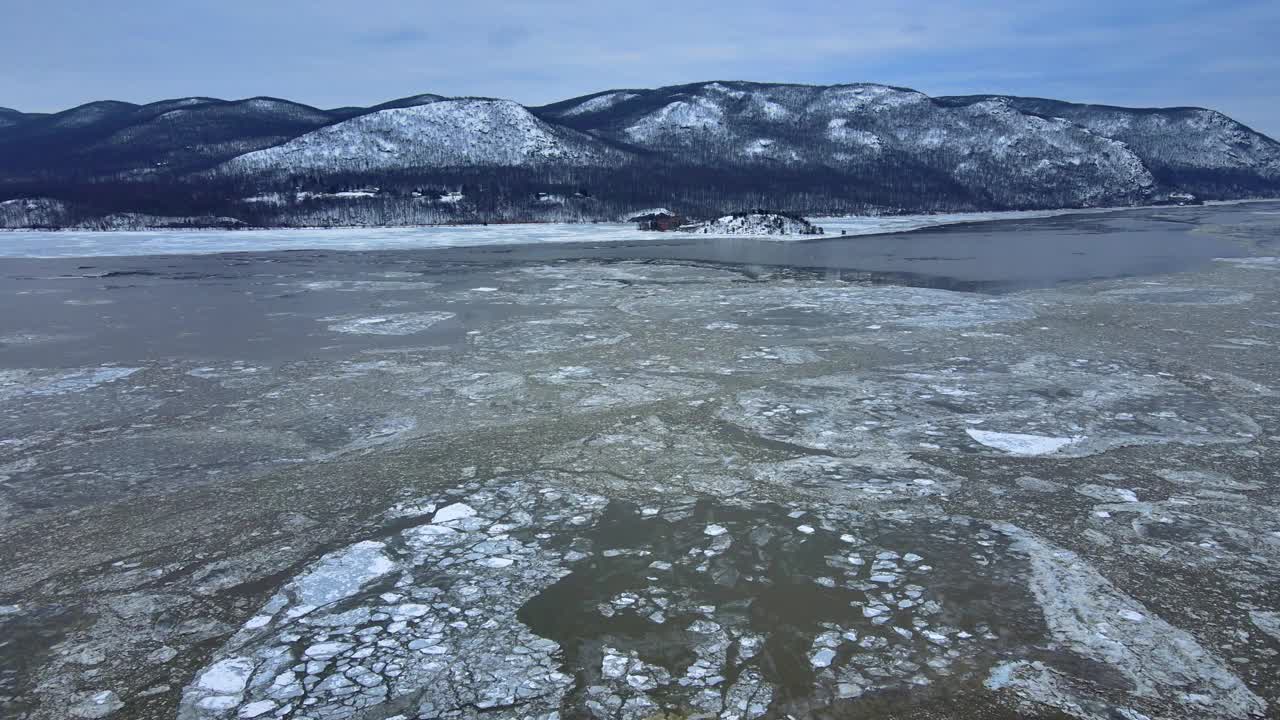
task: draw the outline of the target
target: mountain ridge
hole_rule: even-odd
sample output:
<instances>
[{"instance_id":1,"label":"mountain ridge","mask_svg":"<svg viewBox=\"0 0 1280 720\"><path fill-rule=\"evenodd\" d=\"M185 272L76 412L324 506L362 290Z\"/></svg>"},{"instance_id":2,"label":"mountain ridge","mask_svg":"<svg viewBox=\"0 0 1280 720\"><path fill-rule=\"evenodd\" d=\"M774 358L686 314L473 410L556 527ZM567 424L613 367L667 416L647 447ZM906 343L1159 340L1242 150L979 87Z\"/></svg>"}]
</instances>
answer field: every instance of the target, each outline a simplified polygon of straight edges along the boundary
<instances>
[{"instance_id":1,"label":"mountain ridge","mask_svg":"<svg viewBox=\"0 0 1280 720\"><path fill-rule=\"evenodd\" d=\"M533 107L501 99L417 94L366 107L320 108L279 98L178 98L142 105L100 100L44 116L0 109L0 198L49 197L82 214L117 212L240 217L257 224L426 222L528 219L598 219L615 216L629 207L671 206L691 216L766 205L801 212L906 212L1130 205L1188 193L1210 199L1280 196L1280 143L1216 111L1199 107L1133 108L994 94L932 97L913 89L874 83L818 85L740 81L708 81L655 88L616 88ZM269 204L245 201L266 194L297 199Z\"/></svg>"}]
</instances>

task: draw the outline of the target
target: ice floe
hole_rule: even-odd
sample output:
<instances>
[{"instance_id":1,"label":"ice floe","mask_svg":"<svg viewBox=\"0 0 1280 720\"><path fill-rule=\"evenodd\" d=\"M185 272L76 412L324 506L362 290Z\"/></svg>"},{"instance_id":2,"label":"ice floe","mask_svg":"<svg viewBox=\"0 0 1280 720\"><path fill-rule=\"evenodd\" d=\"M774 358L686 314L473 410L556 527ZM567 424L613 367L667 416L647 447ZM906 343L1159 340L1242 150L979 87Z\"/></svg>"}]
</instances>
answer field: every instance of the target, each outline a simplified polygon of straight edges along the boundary
<instances>
[{"instance_id":1,"label":"ice floe","mask_svg":"<svg viewBox=\"0 0 1280 720\"><path fill-rule=\"evenodd\" d=\"M456 313L440 311L432 312L404 313L379 316L352 316L323 318L320 322L327 322L329 330L342 333L380 335L408 335L421 332L439 323L456 317Z\"/></svg>"},{"instance_id":2,"label":"ice floe","mask_svg":"<svg viewBox=\"0 0 1280 720\"><path fill-rule=\"evenodd\" d=\"M1256 437L1260 427L1217 397L1172 380L1130 370L1122 366L1037 355L1005 366L972 367L966 362L853 374L838 374L782 383L772 388L744 391L720 411L720 417L764 437L862 461L902 467L911 461L905 453L923 450L968 452L997 450L1009 455L1079 457L1126 445L1240 443ZM920 392L921 385L938 384L939 379L971 391L966 395ZM804 414L790 412L791 407L805 407ZM993 428L1019 428L1016 434Z\"/></svg>"},{"instance_id":3,"label":"ice floe","mask_svg":"<svg viewBox=\"0 0 1280 720\"><path fill-rule=\"evenodd\" d=\"M1037 599L1054 641L1062 648L1107 665L1122 674L1131 685L1130 693L1143 699L1176 698L1187 704L1231 718L1243 718L1263 713L1267 704L1257 696L1215 655L1201 646L1190 634L1172 626L1120 591L1071 551L1056 548L1013 525L996 526L1011 539L1015 549L1029 556L1032 571L1029 584ZM1080 699L1063 699L1060 687L1052 691L1037 689L1034 696L1070 714ZM1040 681L1035 674L1016 674L1008 666L999 670L999 684L1032 687Z\"/></svg>"},{"instance_id":4,"label":"ice floe","mask_svg":"<svg viewBox=\"0 0 1280 720\"><path fill-rule=\"evenodd\" d=\"M247 717L252 714L330 719L356 717L371 707L402 708L417 717L477 717L476 713L518 705L527 716L552 717L571 679L558 671L557 643L532 635L515 615L526 599L567 573L562 554L540 547L532 533L570 525L568 516L595 515L605 504L598 498L570 493L539 492L539 488L518 483L497 489L474 487L463 500L445 503L428 524L405 529L392 543L365 541L328 555L287 585L258 612L259 619L243 627L184 692L179 718ZM507 530L493 536L487 530L500 520Z\"/></svg>"},{"instance_id":5,"label":"ice floe","mask_svg":"<svg viewBox=\"0 0 1280 720\"><path fill-rule=\"evenodd\" d=\"M136 367L98 367L66 370L40 370L36 369L0 370L0 400L7 400L24 396L56 396L82 392L129 377L141 369Z\"/></svg>"},{"instance_id":6,"label":"ice floe","mask_svg":"<svg viewBox=\"0 0 1280 720\"><path fill-rule=\"evenodd\" d=\"M531 718L580 717L639 720L679 711L724 718L757 718L769 713L799 716L887 690L917 689L951 677L983 678L994 691L1018 689L1027 702L1077 715L1072 662L1016 660L1044 642L1125 676L1136 703L1169 696L1183 707L1218 707L1226 717L1243 717L1266 708L1224 664L1190 637L1116 589L1077 557L1015 526L951 517L873 517L837 507L819 509L677 498L648 510L556 487L535 478L467 484L437 497L408 502L426 522L328 554L285 585L226 644L183 692L180 720L266 716L335 720L364 717ZM802 648L809 675L804 688L776 670L790 648ZM992 596L1000 598L1000 628L986 615ZM637 621L664 639L655 644L633 630ZM1267 613L1254 613L1259 627L1275 625Z\"/></svg>"},{"instance_id":7,"label":"ice floe","mask_svg":"<svg viewBox=\"0 0 1280 720\"><path fill-rule=\"evenodd\" d=\"M975 440L984 445L1017 455L1043 455L1052 454L1065 447L1079 441L1080 437L1059 438L1036 435L978 430L968 427L965 432Z\"/></svg>"}]
</instances>

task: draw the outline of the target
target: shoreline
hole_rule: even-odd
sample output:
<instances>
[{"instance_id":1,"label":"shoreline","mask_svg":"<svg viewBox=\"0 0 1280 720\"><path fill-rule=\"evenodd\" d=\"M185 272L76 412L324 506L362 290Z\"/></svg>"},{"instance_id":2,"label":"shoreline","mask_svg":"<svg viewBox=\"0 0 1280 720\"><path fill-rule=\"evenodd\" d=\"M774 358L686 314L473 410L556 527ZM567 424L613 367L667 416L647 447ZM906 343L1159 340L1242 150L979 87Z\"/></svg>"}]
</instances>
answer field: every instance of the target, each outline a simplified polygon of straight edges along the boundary
<instances>
[{"instance_id":1,"label":"shoreline","mask_svg":"<svg viewBox=\"0 0 1280 720\"><path fill-rule=\"evenodd\" d=\"M93 233L188 232L223 232L227 233L338 230L396 230L496 227L551 226L631 226L629 222L598 220L578 221L531 221L393 225L389 224L369 225L324 225L227 227L218 225L173 227L151 226L133 229L99 229L86 227L0 228L0 233ZM1032 219L1073 214L1086 214L1145 209L1202 207L1274 202L1280 202L1280 197L1270 198L1247 198L1231 200L1212 200L1183 205L1171 204L1156 204L1020 210L1003 210L891 214L877 215L799 215L811 221L832 220L849 220L884 221L952 217L960 219L940 224L952 224L968 222L984 222L1007 219ZM661 233L649 231L654 234L671 235L680 234L673 231ZM900 231L890 230L886 234Z\"/></svg>"},{"instance_id":2,"label":"shoreline","mask_svg":"<svg viewBox=\"0 0 1280 720\"><path fill-rule=\"evenodd\" d=\"M1127 211L1184 210L1205 207L1280 202L1276 200L1251 199L1213 202L1194 206L1145 206L891 216L853 216L814 218L827 233L820 235L717 235L698 233L640 231L632 223L528 223L514 224L248 229L235 231L190 228L159 230L8 230L0 235L0 259L45 259L75 257L127 257L297 251L352 252L564 245L673 244L706 241L776 244L795 244L857 238L863 239L992 223L1087 215L1108 215Z\"/></svg>"}]
</instances>

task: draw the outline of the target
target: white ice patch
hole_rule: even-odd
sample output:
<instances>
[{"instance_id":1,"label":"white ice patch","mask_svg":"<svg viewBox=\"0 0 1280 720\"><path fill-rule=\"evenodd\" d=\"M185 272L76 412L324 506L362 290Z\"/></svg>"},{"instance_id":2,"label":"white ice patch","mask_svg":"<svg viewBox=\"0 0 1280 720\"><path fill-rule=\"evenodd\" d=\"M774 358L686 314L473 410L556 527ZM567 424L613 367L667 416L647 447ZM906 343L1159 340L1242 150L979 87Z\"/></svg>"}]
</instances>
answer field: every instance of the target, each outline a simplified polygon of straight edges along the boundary
<instances>
[{"instance_id":1,"label":"white ice patch","mask_svg":"<svg viewBox=\"0 0 1280 720\"><path fill-rule=\"evenodd\" d=\"M553 223L468 226L301 228L226 231L222 230L82 231L20 231L0 233L0 257L59 257L139 256L285 250L377 250L583 242L631 242L652 238L652 233L638 230L633 223ZM905 232L933 226L1104 211L1100 209L1075 210L822 218L818 223L826 229L828 235L862 235ZM776 236L774 240L785 240L793 236ZM665 236L680 237L682 233L669 233Z\"/></svg>"},{"instance_id":2,"label":"white ice patch","mask_svg":"<svg viewBox=\"0 0 1280 720\"><path fill-rule=\"evenodd\" d=\"M26 395L33 396L56 396L86 391L101 385L123 379L139 371L142 368L118 367L100 367L63 370L0 370L0 400Z\"/></svg>"},{"instance_id":3,"label":"white ice patch","mask_svg":"<svg viewBox=\"0 0 1280 720\"><path fill-rule=\"evenodd\" d=\"M220 695L238 695L242 693L254 668L252 661L243 657L235 657L222 660L212 665L199 676L196 684L201 688Z\"/></svg>"},{"instance_id":4,"label":"white ice patch","mask_svg":"<svg viewBox=\"0 0 1280 720\"><path fill-rule=\"evenodd\" d=\"M1215 258L1215 261L1232 264L1241 267L1256 269L1280 269L1280 257L1267 256L1265 257L1225 258Z\"/></svg>"},{"instance_id":5,"label":"white ice patch","mask_svg":"<svg viewBox=\"0 0 1280 720\"><path fill-rule=\"evenodd\" d=\"M382 316L350 317L333 317L323 318L321 322L329 322L328 329L332 331L353 334L388 335L408 335L421 332L440 322L456 317L456 313L439 311L405 313Z\"/></svg>"},{"instance_id":6,"label":"white ice patch","mask_svg":"<svg viewBox=\"0 0 1280 720\"><path fill-rule=\"evenodd\" d=\"M1148 698L1180 697L1213 709L1215 717L1241 718L1263 714L1268 704L1249 689L1220 658L1199 644L1193 636L1155 616L1133 598L1122 593L1075 553L1052 546L1017 526L1004 524L995 526L1012 541L1012 546L1029 557L1032 571L1029 586L1038 601L1055 644L1087 658L1113 666L1131 683L1130 694ZM1018 676L998 667L988 682L991 687L1011 685L1025 689L1042 702L1064 709L1075 707L1074 698L1057 693L1036 693L1038 681Z\"/></svg>"},{"instance_id":7,"label":"white ice patch","mask_svg":"<svg viewBox=\"0 0 1280 720\"><path fill-rule=\"evenodd\" d=\"M337 552L326 555L312 571L296 580L291 584L299 604L303 606L320 607L331 604L356 593L367 583L392 571L396 565L384 554L385 544L377 541L364 541Z\"/></svg>"},{"instance_id":8,"label":"white ice patch","mask_svg":"<svg viewBox=\"0 0 1280 720\"><path fill-rule=\"evenodd\" d=\"M301 283L300 288L311 291L368 292L419 291L436 287L439 283L429 282L412 282L389 280L368 281L364 280L326 280Z\"/></svg>"},{"instance_id":9,"label":"white ice patch","mask_svg":"<svg viewBox=\"0 0 1280 720\"><path fill-rule=\"evenodd\" d=\"M1082 439L1078 437L1063 438L1013 433L1007 433L970 429L966 429L966 433L980 444L1007 452L1011 454L1031 456L1051 454Z\"/></svg>"},{"instance_id":10,"label":"white ice patch","mask_svg":"<svg viewBox=\"0 0 1280 720\"><path fill-rule=\"evenodd\" d=\"M1271 637L1277 641L1280 641L1280 612L1256 610L1250 612L1250 618L1254 625Z\"/></svg>"},{"instance_id":11,"label":"white ice patch","mask_svg":"<svg viewBox=\"0 0 1280 720\"><path fill-rule=\"evenodd\" d=\"M573 681L560 671L559 644L536 635L518 619L519 608L566 574L559 551L489 533L496 527L539 527L573 538L579 523L590 525L608 503L603 497L547 492L519 483L491 489L470 488L464 503L445 504L442 514L466 520L453 527L425 525L407 529L386 543L362 542L322 558L298 579L287 584L254 615L275 617L270 628L242 629L223 646L213 662L184 690L176 716L181 720L228 720L235 718L292 716L334 720L362 717L554 717Z\"/></svg>"},{"instance_id":12,"label":"white ice patch","mask_svg":"<svg viewBox=\"0 0 1280 720\"><path fill-rule=\"evenodd\" d=\"M461 503L455 503L440 509L434 516L432 522L439 524L476 516L476 511L468 505Z\"/></svg>"}]
</instances>

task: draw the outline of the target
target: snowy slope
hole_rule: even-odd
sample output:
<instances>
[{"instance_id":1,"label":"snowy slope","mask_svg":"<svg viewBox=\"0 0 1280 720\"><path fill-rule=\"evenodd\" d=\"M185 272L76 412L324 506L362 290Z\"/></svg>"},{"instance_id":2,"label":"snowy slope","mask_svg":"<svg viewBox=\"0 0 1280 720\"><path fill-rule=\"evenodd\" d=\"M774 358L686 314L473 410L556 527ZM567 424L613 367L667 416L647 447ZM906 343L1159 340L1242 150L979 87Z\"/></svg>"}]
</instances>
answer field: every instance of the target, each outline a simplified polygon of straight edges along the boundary
<instances>
[{"instance_id":1,"label":"snowy slope","mask_svg":"<svg viewBox=\"0 0 1280 720\"><path fill-rule=\"evenodd\" d=\"M1280 178L1280 144L1216 111L1196 108L1140 109L1078 104L1033 98L1007 97L998 99L1024 111L1048 117L1062 118L1098 134L1123 142L1141 156L1157 175L1171 176L1185 171L1252 172L1268 178ZM951 98L947 100L962 103L987 100L983 98Z\"/></svg>"},{"instance_id":2,"label":"snowy slope","mask_svg":"<svg viewBox=\"0 0 1280 720\"><path fill-rule=\"evenodd\" d=\"M1070 121L1043 118L996 99L959 106L938 102L914 90L871 84L816 86L712 82L641 92L600 108L588 102L556 111L560 120L601 137L706 166L766 165L785 168L825 168L862 175L930 174L978 198L1006 206L1067 205L1132 202L1147 196L1155 182L1140 156L1124 144Z\"/></svg>"},{"instance_id":3,"label":"snowy slope","mask_svg":"<svg viewBox=\"0 0 1280 720\"><path fill-rule=\"evenodd\" d=\"M227 174L309 171L352 171L391 170L421 167L577 165L599 165L618 155L573 132L547 124L516 103L502 100L463 99L439 101L413 107L389 109L364 115L308 133L282 145L237 157L218 168Z\"/></svg>"},{"instance_id":4,"label":"snowy slope","mask_svg":"<svg viewBox=\"0 0 1280 720\"><path fill-rule=\"evenodd\" d=\"M602 112L620 103L638 97L637 93L629 91L608 91L583 99L573 100L561 106L549 106L546 113L552 116L560 118L565 118Z\"/></svg>"}]
</instances>

